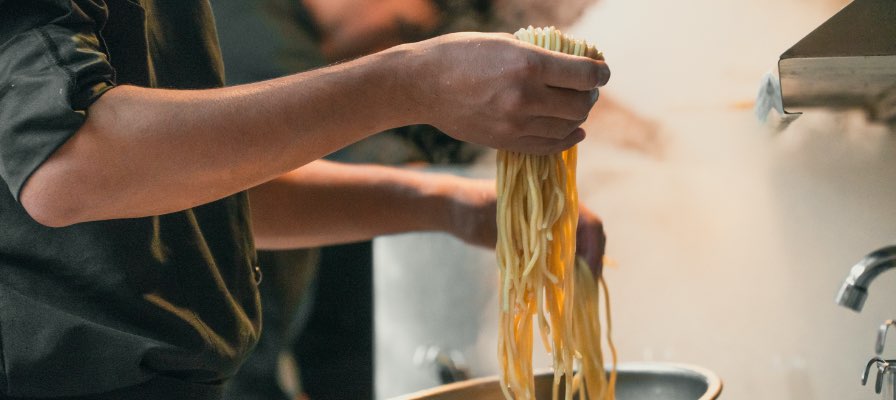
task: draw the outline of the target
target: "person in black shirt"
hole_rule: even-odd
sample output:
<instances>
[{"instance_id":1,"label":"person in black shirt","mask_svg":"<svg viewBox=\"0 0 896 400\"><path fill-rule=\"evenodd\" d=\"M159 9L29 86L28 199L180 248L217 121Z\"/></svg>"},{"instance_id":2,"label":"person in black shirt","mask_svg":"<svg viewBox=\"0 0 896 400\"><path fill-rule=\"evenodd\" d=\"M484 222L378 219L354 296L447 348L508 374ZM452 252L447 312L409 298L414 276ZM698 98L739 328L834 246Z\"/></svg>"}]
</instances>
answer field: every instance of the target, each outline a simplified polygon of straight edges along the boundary
<instances>
[{"instance_id":1,"label":"person in black shirt","mask_svg":"<svg viewBox=\"0 0 896 400\"><path fill-rule=\"evenodd\" d=\"M550 53L519 42L504 34L456 34L392 48L351 62L260 83L225 88L216 34L208 2L200 0L0 0L0 177L8 190L0 190L0 394L4 398L215 399L256 341L261 325L255 248L289 248L354 241L391 233L416 230L442 230L478 246L495 244L493 184L446 176L425 175L383 167L338 166L317 159L343 146L390 127L426 122L461 140L522 152L547 153L563 149L585 138L579 126L596 100L597 86L605 84L610 74L604 62ZM597 268L604 237L599 219L585 211L580 222L580 249Z\"/></svg>"}]
</instances>

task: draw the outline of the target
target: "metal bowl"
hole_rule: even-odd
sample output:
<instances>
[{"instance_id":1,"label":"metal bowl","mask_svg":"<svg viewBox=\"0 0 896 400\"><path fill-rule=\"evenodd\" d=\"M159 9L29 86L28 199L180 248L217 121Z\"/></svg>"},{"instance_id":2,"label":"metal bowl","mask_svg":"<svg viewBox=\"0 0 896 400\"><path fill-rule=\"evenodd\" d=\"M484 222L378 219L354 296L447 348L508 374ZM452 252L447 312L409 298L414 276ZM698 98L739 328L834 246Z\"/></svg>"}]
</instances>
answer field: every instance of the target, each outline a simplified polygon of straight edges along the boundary
<instances>
[{"instance_id":1,"label":"metal bowl","mask_svg":"<svg viewBox=\"0 0 896 400\"><path fill-rule=\"evenodd\" d=\"M721 380L715 373L699 367L681 364L661 363L622 363L618 368L619 373L616 388L616 400L711 400L719 398L722 388ZM497 376L459 382L430 389L399 397L392 400L504 400ZM553 375L549 370L536 374L536 399L550 399Z\"/></svg>"}]
</instances>

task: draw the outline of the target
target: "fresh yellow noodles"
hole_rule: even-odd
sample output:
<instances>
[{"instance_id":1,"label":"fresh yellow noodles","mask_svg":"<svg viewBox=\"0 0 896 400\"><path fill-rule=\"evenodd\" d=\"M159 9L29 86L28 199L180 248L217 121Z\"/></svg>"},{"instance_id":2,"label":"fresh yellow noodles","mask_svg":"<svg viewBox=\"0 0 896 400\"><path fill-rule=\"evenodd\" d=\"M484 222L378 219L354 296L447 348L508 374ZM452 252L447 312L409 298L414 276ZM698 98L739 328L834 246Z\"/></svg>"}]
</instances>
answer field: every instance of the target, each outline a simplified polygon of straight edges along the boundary
<instances>
[{"instance_id":1,"label":"fresh yellow noodles","mask_svg":"<svg viewBox=\"0 0 896 400\"><path fill-rule=\"evenodd\" d=\"M603 365L598 284L585 262L575 256L575 241L578 216L578 201L576 185L576 163L577 151L575 147L561 153L544 156L527 155L499 150L497 178L498 205L497 216L498 229L497 256L500 269L501 292L498 354L501 367L502 388L507 399L534 400L534 376L532 367L533 317L538 322L544 346L552 353L554 372L553 399L558 399L560 382L564 382L566 399L571 400L575 393L579 393L579 399L614 399L616 353L609 336L610 327L609 300L604 280L600 280L605 298L608 341L611 349L613 369L608 380ZM572 39L553 28L530 28L515 32L517 38L550 50L602 59L602 54L586 42Z\"/></svg>"}]
</instances>

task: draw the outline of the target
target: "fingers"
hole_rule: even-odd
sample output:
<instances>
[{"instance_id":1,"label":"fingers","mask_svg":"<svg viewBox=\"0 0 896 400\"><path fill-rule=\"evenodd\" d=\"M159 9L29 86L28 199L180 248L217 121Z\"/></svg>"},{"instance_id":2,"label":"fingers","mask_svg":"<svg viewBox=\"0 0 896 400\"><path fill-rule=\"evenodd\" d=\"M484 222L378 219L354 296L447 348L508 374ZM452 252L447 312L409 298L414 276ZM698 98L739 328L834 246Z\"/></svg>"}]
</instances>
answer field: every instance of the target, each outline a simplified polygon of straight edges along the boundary
<instances>
[{"instance_id":1,"label":"fingers","mask_svg":"<svg viewBox=\"0 0 896 400\"><path fill-rule=\"evenodd\" d=\"M553 52L543 58L541 72L543 82L548 86L571 89L582 91L587 91L593 88L606 85L610 78L610 70L605 61Z\"/></svg>"},{"instance_id":2,"label":"fingers","mask_svg":"<svg viewBox=\"0 0 896 400\"><path fill-rule=\"evenodd\" d=\"M549 86L572 89L583 91L606 85L611 75L609 67L603 59L596 59L589 57L577 56L560 52L548 50L526 42L523 46L530 46L535 52L528 61L529 65L536 66L541 73L541 79Z\"/></svg>"},{"instance_id":3,"label":"fingers","mask_svg":"<svg viewBox=\"0 0 896 400\"><path fill-rule=\"evenodd\" d=\"M576 128L563 138L556 139L539 136L523 136L505 147L506 150L527 154L532 154L543 155L556 153L565 150L582 141L585 137L585 131L580 128Z\"/></svg>"},{"instance_id":4,"label":"fingers","mask_svg":"<svg viewBox=\"0 0 896 400\"><path fill-rule=\"evenodd\" d=\"M520 133L521 136L531 136L540 137L548 139L560 140L567 137L583 123L584 119L578 120L571 120L549 117L532 117L528 122L524 124L523 128Z\"/></svg>"},{"instance_id":5,"label":"fingers","mask_svg":"<svg viewBox=\"0 0 896 400\"><path fill-rule=\"evenodd\" d=\"M515 39L509 35L468 34L447 35L438 41L421 43L440 46L440 51L421 52L422 56L431 56L418 65L426 66L423 76L440 76L434 83L438 88L425 93L441 93L437 96L423 95L424 122L437 127L454 138L494 148L532 154L549 154L564 150L584 139L585 133L579 127L587 117L597 100L599 93L597 87L606 83L609 78L609 69L605 62L550 51ZM450 112L430 112L430 110L453 110Z\"/></svg>"},{"instance_id":6,"label":"fingers","mask_svg":"<svg viewBox=\"0 0 896 400\"><path fill-rule=\"evenodd\" d=\"M579 224L576 236L577 240L576 254L584 258L591 269L595 279L599 278L602 274L603 262L606 246L606 236L603 228L603 224L599 217L592 213L584 207L580 207Z\"/></svg>"},{"instance_id":7,"label":"fingers","mask_svg":"<svg viewBox=\"0 0 896 400\"><path fill-rule=\"evenodd\" d=\"M599 98L599 89L595 88L586 91L582 91L550 87L542 87L536 94L541 101L537 103L532 111L533 115L558 118L573 121L578 121L580 125L588 116L591 110Z\"/></svg>"}]
</instances>

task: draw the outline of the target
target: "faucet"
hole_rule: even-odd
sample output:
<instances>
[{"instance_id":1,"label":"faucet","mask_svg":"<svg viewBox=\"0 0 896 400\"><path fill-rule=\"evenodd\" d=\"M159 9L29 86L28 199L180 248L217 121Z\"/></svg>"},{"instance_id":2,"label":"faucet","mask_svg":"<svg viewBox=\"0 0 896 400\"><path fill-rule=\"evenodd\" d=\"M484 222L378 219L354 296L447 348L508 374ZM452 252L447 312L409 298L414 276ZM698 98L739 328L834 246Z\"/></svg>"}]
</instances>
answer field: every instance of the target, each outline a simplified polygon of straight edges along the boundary
<instances>
[{"instance_id":1,"label":"faucet","mask_svg":"<svg viewBox=\"0 0 896 400\"><path fill-rule=\"evenodd\" d=\"M881 273L892 268L896 267L896 246L890 246L876 250L865 257L852 267L837 295L836 300L837 304L848 308L858 312L862 309L868 294L867 293L868 287L873 280Z\"/></svg>"}]
</instances>

